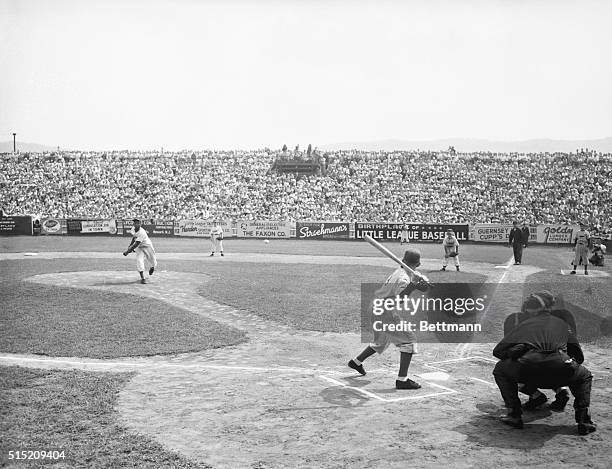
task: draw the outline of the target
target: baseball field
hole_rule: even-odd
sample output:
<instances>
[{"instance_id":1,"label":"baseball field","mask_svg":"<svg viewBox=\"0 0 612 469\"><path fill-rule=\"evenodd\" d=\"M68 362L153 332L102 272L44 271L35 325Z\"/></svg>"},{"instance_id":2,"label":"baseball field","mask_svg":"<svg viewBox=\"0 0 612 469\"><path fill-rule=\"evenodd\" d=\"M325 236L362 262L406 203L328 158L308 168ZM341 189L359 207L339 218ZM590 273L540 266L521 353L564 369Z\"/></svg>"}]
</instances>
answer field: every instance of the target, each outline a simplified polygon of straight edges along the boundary
<instances>
[{"instance_id":1,"label":"baseball field","mask_svg":"<svg viewBox=\"0 0 612 469\"><path fill-rule=\"evenodd\" d=\"M225 257L210 257L208 240L153 238L160 266L145 286L139 283L133 256L125 257L126 239L107 237L0 237L0 464L9 468L38 463L57 467L370 468L444 467L609 467L612 450L612 378L611 351L612 259L588 275L568 275L573 254L568 247L527 247L521 265L512 265L512 250L504 246L467 244L461 247L461 272L441 272L441 245L417 244L423 258L420 270L436 283L487 282L501 286L487 311L487 321L498 325L477 341L462 343L423 343L410 368L410 376L423 386L417 390L395 390L398 354L393 348L366 361L367 376L360 376L345 365L363 349L360 333L361 284L383 282L396 265L363 241L225 240ZM586 437L577 435L571 402L563 413L540 410L524 414L525 428L519 431L503 425L497 419L506 412L491 374L495 361L490 351L501 336L504 317L519 310L524 297L538 287L551 290L575 316L587 366L594 375L591 413L599 429ZM28 452L43 451L57 455L36 462L26 459ZM388 243L386 247L401 257L405 247Z\"/></svg>"}]
</instances>

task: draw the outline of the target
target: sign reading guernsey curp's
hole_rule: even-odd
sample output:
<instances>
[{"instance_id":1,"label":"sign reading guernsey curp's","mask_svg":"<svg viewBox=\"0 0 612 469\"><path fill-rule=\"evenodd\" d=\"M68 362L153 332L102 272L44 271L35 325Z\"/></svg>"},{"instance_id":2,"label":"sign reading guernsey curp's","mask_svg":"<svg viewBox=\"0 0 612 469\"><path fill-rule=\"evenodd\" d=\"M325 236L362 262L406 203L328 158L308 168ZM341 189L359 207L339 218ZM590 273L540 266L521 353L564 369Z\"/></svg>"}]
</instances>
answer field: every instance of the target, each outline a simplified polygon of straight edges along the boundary
<instances>
[{"instance_id":1,"label":"sign reading guernsey curp's","mask_svg":"<svg viewBox=\"0 0 612 469\"><path fill-rule=\"evenodd\" d=\"M452 229L459 242L468 240L469 230L469 225L465 224L434 224L406 223L407 236L410 242L441 242L445 235L448 229ZM379 241L390 240L399 240L404 223L355 223L355 239L362 239L366 234Z\"/></svg>"},{"instance_id":2,"label":"sign reading guernsey curp's","mask_svg":"<svg viewBox=\"0 0 612 469\"><path fill-rule=\"evenodd\" d=\"M478 242L507 243L509 239L509 234L514 225L511 224L476 224L471 227L471 240ZM529 226L530 234L528 242L531 243L537 242L537 226Z\"/></svg>"},{"instance_id":3,"label":"sign reading guernsey curp's","mask_svg":"<svg viewBox=\"0 0 612 469\"><path fill-rule=\"evenodd\" d=\"M337 222L296 222L296 237L302 239L349 239L349 232L350 228L349 223Z\"/></svg>"},{"instance_id":4,"label":"sign reading guernsey curp's","mask_svg":"<svg viewBox=\"0 0 612 469\"><path fill-rule=\"evenodd\" d=\"M237 236L244 238L291 238L291 232L295 225L295 223L283 221L242 221L237 223Z\"/></svg>"}]
</instances>

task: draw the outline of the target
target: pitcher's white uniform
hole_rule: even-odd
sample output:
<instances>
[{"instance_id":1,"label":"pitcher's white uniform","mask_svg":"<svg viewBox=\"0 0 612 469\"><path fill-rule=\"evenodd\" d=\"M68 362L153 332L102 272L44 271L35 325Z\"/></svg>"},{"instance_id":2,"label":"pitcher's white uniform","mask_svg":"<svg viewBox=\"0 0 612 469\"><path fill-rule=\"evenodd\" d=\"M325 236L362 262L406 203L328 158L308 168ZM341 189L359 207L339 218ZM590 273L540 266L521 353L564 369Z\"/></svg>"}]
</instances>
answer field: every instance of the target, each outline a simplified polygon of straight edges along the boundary
<instances>
[{"instance_id":1,"label":"pitcher's white uniform","mask_svg":"<svg viewBox=\"0 0 612 469\"><path fill-rule=\"evenodd\" d=\"M221 226L215 225L211 230L210 234L212 250L212 255L217 251L223 254L223 242L222 244L223 232Z\"/></svg>"},{"instance_id":2,"label":"pitcher's white uniform","mask_svg":"<svg viewBox=\"0 0 612 469\"><path fill-rule=\"evenodd\" d=\"M142 273L145 269L144 262L146 259L150 267L157 268L157 263L155 251L152 243L145 229L141 227L136 233L133 227L129 232L134 238L134 240L140 242L138 246L134 251L136 255L137 270Z\"/></svg>"},{"instance_id":3,"label":"pitcher's white uniform","mask_svg":"<svg viewBox=\"0 0 612 469\"><path fill-rule=\"evenodd\" d=\"M574 236L575 248L575 258L573 263L574 267L576 267L581 264L586 267L588 264L589 242L590 238L590 234L585 230L580 229Z\"/></svg>"},{"instance_id":4,"label":"pitcher's white uniform","mask_svg":"<svg viewBox=\"0 0 612 469\"><path fill-rule=\"evenodd\" d=\"M443 244L444 252L443 266L446 267L448 263L449 255L450 254L457 251L459 244L457 238L452 234L447 234L444 238L442 244ZM459 258L458 254L453 257L456 268L460 266L459 262Z\"/></svg>"},{"instance_id":5,"label":"pitcher's white uniform","mask_svg":"<svg viewBox=\"0 0 612 469\"><path fill-rule=\"evenodd\" d=\"M379 354L383 353L387 349L390 344L395 344L400 352L411 353L417 353L416 335L412 332L407 331L397 332L381 331L383 332L375 332L374 341L369 346ZM400 267L393 272L386 280L384 284L375 292L375 298L379 299L394 298L400 295L409 285L413 279L412 275ZM408 313L400 310L399 315L401 316ZM412 319L409 315L403 319L410 320ZM417 289L415 294L421 294Z\"/></svg>"}]
</instances>

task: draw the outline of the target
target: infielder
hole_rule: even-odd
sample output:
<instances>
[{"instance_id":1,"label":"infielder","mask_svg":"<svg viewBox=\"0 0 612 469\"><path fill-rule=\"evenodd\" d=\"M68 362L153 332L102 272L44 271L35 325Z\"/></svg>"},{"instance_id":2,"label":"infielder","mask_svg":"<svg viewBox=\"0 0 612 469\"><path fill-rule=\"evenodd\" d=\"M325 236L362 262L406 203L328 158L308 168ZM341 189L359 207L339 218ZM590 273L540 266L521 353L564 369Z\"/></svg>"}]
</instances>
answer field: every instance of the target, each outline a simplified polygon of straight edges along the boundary
<instances>
[{"instance_id":1,"label":"infielder","mask_svg":"<svg viewBox=\"0 0 612 469\"><path fill-rule=\"evenodd\" d=\"M146 280L144 276L145 265L144 264L145 258L149 266L149 276L153 275L154 271L157 266L156 254L152 243L145 229L141 227L141 223L139 219L133 219L133 228L128 232L133 236L129 248L122 254L125 256L132 252L136 252L136 259L137 269L140 275L142 284L146 284Z\"/></svg>"},{"instance_id":2,"label":"infielder","mask_svg":"<svg viewBox=\"0 0 612 469\"><path fill-rule=\"evenodd\" d=\"M417 352L416 335L411 332L396 332L384 331L382 332L375 332L374 343L369 345L355 358L348 362L348 366L362 375L367 374L362 364L366 359L376 353L382 354L390 344L394 344L400 351L399 373L396 382L396 389L419 389L421 386L407 376L412 357ZM403 267L399 267L387 278L385 282L375 293L375 297L379 299L394 298L398 296L410 296L415 290L426 291L429 286L424 276L407 272ZM404 255L403 262L415 271L420 265L420 252L413 250L407 250Z\"/></svg>"},{"instance_id":3,"label":"infielder","mask_svg":"<svg viewBox=\"0 0 612 469\"><path fill-rule=\"evenodd\" d=\"M219 251L221 256L224 256L223 249L223 242L222 244L223 236L223 230L219 224L215 222L215 226L211 230L210 235L212 250L210 256L214 256L215 252Z\"/></svg>"},{"instance_id":4,"label":"infielder","mask_svg":"<svg viewBox=\"0 0 612 469\"><path fill-rule=\"evenodd\" d=\"M575 234L574 238L574 242L575 258L573 262L573 269L570 274L576 274L576 268L582 263L584 266L584 274L588 276L588 261L589 247L590 235L585 229L585 224L580 222L580 230Z\"/></svg>"},{"instance_id":5,"label":"infielder","mask_svg":"<svg viewBox=\"0 0 612 469\"><path fill-rule=\"evenodd\" d=\"M457 239L452 229L448 229L445 237L442 242L444 250L444 254L443 265L440 271L445 271L448 264L449 257L453 257L455 265L457 271L460 271L459 254L459 244Z\"/></svg>"}]
</instances>

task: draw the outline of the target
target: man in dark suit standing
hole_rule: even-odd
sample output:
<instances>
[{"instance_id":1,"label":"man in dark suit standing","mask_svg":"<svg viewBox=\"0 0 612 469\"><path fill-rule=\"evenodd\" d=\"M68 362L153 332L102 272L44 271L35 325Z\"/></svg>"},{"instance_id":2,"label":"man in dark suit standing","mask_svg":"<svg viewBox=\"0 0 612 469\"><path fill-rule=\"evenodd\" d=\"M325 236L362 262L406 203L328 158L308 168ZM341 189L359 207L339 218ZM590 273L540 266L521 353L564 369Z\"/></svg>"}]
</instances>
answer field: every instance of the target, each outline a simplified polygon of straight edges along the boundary
<instances>
[{"instance_id":1,"label":"man in dark suit standing","mask_svg":"<svg viewBox=\"0 0 612 469\"><path fill-rule=\"evenodd\" d=\"M520 265L522 260L522 254L523 248L525 243L523 239L523 233L517 221L513 221L513 227L509 234L509 245L513 247L514 258L515 260L515 265Z\"/></svg>"},{"instance_id":2,"label":"man in dark suit standing","mask_svg":"<svg viewBox=\"0 0 612 469\"><path fill-rule=\"evenodd\" d=\"M523 244L524 248L528 247L528 244L530 236L530 229L528 224L527 221L524 221L523 224L521 231L522 231L523 239Z\"/></svg>"}]
</instances>

